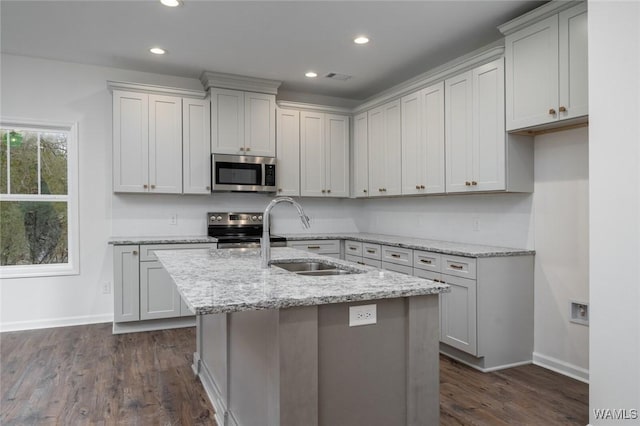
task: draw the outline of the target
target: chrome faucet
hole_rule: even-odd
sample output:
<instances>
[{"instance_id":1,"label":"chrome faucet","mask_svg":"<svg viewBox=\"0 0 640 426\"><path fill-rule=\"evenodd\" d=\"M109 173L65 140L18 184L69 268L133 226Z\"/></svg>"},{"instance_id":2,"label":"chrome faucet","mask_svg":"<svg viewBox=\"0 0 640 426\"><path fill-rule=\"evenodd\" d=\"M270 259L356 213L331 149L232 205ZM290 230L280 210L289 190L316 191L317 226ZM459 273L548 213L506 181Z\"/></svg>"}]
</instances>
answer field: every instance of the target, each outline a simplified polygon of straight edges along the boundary
<instances>
[{"instance_id":1,"label":"chrome faucet","mask_svg":"<svg viewBox=\"0 0 640 426\"><path fill-rule=\"evenodd\" d=\"M278 203L286 202L295 206L304 227L308 229L310 225L309 217L305 213L301 205L290 197L277 197L268 204L263 214L263 234L261 240L261 266L264 270L269 268L270 252L270 239L269 235L270 225L270 211Z\"/></svg>"}]
</instances>

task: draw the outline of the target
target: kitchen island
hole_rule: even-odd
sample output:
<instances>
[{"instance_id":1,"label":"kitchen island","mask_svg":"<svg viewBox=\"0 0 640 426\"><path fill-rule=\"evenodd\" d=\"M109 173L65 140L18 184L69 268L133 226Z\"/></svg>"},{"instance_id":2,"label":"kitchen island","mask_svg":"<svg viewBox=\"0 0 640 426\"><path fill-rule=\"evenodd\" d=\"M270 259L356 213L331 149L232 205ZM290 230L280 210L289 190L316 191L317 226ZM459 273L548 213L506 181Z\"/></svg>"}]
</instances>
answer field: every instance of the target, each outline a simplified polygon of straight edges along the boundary
<instances>
[{"instance_id":1,"label":"kitchen island","mask_svg":"<svg viewBox=\"0 0 640 426\"><path fill-rule=\"evenodd\" d=\"M168 251L157 254L189 308L197 315L197 345L193 367L211 398L219 425L437 425L439 421L439 379L438 356L439 325L438 294L449 290L447 285L287 248L273 248L272 263L318 261L351 273L325 276L310 276L294 273L273 265L268 269L261 269L259 250L194 250ZM375 324L350 327L350 308L358 305L375 305Z\"/></svg>"}]
</instances>

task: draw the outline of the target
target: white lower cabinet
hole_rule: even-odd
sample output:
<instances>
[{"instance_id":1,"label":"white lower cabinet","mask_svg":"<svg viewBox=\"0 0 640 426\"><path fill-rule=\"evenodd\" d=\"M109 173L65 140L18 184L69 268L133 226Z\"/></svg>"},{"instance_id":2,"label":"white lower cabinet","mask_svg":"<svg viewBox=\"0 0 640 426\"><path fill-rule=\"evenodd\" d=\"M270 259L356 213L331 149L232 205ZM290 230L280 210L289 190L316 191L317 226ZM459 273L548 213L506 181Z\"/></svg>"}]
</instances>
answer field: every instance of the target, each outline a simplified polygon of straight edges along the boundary
<instances>
[{"instance_id":1,"label":"white lower cabinet","mask_svg":"<svg viewBox=\"0 0 640 426\"><path fill-rule=\"evenodd\" d=\"M442 294L440 299L441 319L441 334L440 341L453 347L473 355L477 355L477 344L476 311L477 307L476 290L476 280L462 278L451 276L445 276L443 281L451 286L451 292Z\"/></svg>"},{"instance_id":2,"label":"white lower cabinet","mask_svg":"<svg viewBox=\"0 0 640 426\"><path fill-rule=\"evenodd\" d=\"M114 246L114 322L119 323L144 320L151 320L189 316L193 315L181 298L173 281L155 256L154 251L161 250L169 250L209 248L216 248L214 243L198 243L196 244L123 245Z\"/></svg>"},{"instance_id":3,"label":"white lower cabinet","mask_svg":"<svg viewBox=\"0 0 640 426\"><path fill-rule=\"evenodd\" d=\"M296 241L288 241L286 246L296 249L319 254L340 259L342 256L340 248L340 240L298 240Z\"/></svg>"}]
</instances>

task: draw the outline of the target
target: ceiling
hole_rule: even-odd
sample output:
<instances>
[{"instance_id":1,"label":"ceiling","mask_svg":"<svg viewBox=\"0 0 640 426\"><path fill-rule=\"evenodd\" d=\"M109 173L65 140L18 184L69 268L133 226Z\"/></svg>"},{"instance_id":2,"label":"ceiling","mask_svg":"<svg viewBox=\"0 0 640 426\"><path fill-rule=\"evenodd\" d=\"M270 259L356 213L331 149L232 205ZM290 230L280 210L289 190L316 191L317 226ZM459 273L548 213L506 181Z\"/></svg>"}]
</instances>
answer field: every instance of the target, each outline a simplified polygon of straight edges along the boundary
<instances>
[{"instance_id":1,"label":"ceiling","mask_svg":"<svg viewBox=\"0 0 640 426\"><path fill-rule=\"evenodd\" d=\"M283 81L281 90L361 100L450 60L495 41L502 37L495 27L546 2L538 1L219 1L187 0L178 8L167 8L156 0L118 1L4 1L0 3L1 26L1 49L3 53L38 57L196 78L205 70L272 79ZM352 75L347 81L337 81L323 77L330 72ZM366 45L354 45L353 37L364 33L372 40ZM168 53L162 56L151 55L147 49L156 45L165 48ZM319 76L313 80L303 76L307 70L315 70Z\"/></svg>"}]
</instances>

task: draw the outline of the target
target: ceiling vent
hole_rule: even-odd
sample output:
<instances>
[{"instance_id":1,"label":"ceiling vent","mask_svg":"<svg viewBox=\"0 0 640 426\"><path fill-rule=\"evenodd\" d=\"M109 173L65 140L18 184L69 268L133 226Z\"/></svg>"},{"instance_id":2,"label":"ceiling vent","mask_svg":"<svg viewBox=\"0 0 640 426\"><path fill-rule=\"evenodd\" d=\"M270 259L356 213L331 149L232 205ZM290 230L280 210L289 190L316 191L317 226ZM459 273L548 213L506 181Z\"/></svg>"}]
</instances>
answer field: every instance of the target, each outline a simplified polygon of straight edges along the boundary
<instances>
[{"instance_id":1,"label":"ceiling vent","mask_svg":"<svg viewBox=\"0 0 640 426\"><path fill-rule=\"evenodd\" d=\"M327 78L335 80L344 81L348 80L353 77L349 75L332 72L331 72L324 76Z\"/></svg>"}]
</instances>

